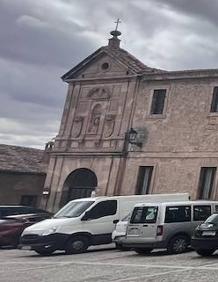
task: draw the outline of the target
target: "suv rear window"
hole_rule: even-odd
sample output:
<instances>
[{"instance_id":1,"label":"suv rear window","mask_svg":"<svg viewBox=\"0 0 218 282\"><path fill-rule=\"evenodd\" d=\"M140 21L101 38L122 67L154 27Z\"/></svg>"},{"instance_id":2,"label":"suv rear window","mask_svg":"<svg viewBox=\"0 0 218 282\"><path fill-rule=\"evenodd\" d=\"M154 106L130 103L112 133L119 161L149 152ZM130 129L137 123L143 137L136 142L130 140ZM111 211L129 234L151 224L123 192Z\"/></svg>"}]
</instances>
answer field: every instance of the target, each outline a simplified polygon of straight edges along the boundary
<instances>
[{"instance_id":1,"label":"suv rear window","mask_svg":"<svg viewBox=\"0 0 218 282\"><path fill-rule=\"evenodd\" d=\"M182 222L192 221L191 220L191 207L189 206L169 206L171 207L166 207L165 219L165 223Z\"/></svg>"},{"instance_id":2,"label":"suv rear window","mask_svg":"<svg viewBox=\"0 0 218 282\"><path fill-rule=\"evenodd\" d=\"M131 217L130 223L155 223L156 221L158 211L158 207L154 206L150 206L148 207L138 207L134 208L133 213Z\"/></svg>"}]
</instances>

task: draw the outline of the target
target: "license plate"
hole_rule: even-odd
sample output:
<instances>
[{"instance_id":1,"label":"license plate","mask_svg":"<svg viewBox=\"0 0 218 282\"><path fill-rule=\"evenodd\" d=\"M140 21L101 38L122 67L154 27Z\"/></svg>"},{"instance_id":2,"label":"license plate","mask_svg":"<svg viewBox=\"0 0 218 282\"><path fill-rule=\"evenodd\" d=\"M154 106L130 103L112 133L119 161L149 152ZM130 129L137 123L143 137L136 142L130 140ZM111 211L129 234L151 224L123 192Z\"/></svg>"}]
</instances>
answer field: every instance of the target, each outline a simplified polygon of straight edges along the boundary
<instances>
[{"instance_id":1,"label":"license plate","mask_svg":"<svg viewBox=\"0 0 218 282\"><path fill-rule=\"evenodd\" d=\"M31 250L31 246L22 246L21 249L24 250Z\"/></svg>"},{"instance_id":2,"label":"license plate","mask_svg":"<svg viewBox=\"0 0 218 282\"><path fill-rule=\"evenodd\" d=\"M216 232L214 231L203 231L202 234L202 236L215 236L216 234Z\"/></svg>"}]
</instances>

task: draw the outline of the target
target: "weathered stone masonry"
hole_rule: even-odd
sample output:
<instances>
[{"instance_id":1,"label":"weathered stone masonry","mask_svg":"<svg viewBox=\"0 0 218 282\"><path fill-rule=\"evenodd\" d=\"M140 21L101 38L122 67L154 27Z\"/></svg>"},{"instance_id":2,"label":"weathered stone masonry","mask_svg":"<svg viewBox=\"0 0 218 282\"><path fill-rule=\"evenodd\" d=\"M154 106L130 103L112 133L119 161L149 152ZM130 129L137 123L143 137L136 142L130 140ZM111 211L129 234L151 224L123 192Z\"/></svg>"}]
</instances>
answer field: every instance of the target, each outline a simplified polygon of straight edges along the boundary
<instances>
[{"instance_id":1,"label":"weathered stone masonry","mask_svg":"<svg viewBox=\"0 0 218 282\"><path fill-rule=\"evenodd\" d=\"M189 192L193 198L199 197L199 180L201 167L217 167L218 163L217 141L218 137L218 112L211 112L211 105L214 89L218 84L218 70L165 71L148 67L124 50L119 47L119 40L114 33L107 46L102 47L66 74L61 78L69 85L59 133L56 138L49 164L45 187L49 192L49 197L42 200L42 206L55 211L68 200L77 197L82 189L89 194L93 188L98 195L131 194L138 193L139 173L139 167L152 167L152 173L147 183L147 193L178 192ZM154 89L165 89L166 93L162 114L151 114L151 108ZM131 128L144 132L142 146L130 144L126 137ZM217 191L217 178L215 174L209 198L218 198ZM96 175L97 187L93 187L93 181L92 173ZM80 185L84 180L78 181L80 176L82 180L87 177L87 181Z\"/></svg>"}]
</instances>

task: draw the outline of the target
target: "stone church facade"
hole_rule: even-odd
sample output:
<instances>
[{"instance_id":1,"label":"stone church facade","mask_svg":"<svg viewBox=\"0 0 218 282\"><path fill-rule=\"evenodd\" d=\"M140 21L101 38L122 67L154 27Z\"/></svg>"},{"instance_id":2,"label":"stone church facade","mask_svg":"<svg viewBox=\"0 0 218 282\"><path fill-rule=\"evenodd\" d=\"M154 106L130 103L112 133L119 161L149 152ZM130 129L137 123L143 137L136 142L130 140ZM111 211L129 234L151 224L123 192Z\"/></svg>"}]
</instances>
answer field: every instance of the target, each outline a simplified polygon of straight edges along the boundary
<instances>
[{"instance_id":1,"label":"stone church facade","mask_svg":"<svg viewBox=\"0 0 218 282\"><path fill-rule=\"evenodd\" d=\"M54 146L51 153L42 202L42 207L54 211L71 199L89 196L93 190L98 195L119 195L174 192L189 192L193 199L200 198L218 199L217 180L218 152L218 70L214 69L179 71L166 71L148 67L126 51L120 48L119 32L114 30L107 46L102 47L88 57L62 77L63 81L68 83L68 90L59 132L55 139Z\"/></svg>"}]
</instances>

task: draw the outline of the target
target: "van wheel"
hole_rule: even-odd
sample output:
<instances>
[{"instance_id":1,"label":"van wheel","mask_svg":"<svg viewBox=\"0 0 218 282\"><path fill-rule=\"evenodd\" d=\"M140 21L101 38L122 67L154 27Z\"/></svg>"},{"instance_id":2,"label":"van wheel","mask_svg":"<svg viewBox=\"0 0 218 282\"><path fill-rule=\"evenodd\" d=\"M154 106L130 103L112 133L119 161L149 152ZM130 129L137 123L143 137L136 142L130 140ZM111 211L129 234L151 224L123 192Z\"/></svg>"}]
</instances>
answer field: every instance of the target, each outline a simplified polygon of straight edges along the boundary
<instances>
[{"instance_id":1,"label":"van wheel","mask_svg":"<svg viewBox=\"0 0 218 282\"><path fill-rule=\"evenodd\" d=\"M150 248L135 248L134 251L139 254L147 254L152 253L150 252L154 249Z\"/></svg>"},{"instance_id":2,"label":"van wheel","mask_svg":"<svg viewBox=\"0 0 218 282\"><path fill-rule=\"evenodd\" d=\"M167 249L168 253L171 254L178 254L182 253L186 251L190 242L189 238L186 236L182 235L178 235L178 236L172 238L168 244Z\"/></svg>"},{"instance_id":3,"label":"van wheel","mask_svg":"<svg viewBox=\"0 0 218 282\"><path fill-rule=\"evenodd\" d=\"M68 255L73 254L77 254L82 253L86 251L89 245L88 238L84 236L75 236L71 238L70 238L67 243L65 249L65 253Z\"/></svg>"},{"instance_id":4,"label":"van wheel","mask_svg":"<svg viewBox=\"0 0 218 282\"><path fill-rule=\"evenodd\" d=\"M54 248L50 248L38 247L39 248L34 248L33 250L40 255L44 256L48 256L52 254L55 250Z\"/></svg>"},{"instance_id":5,"label":"van wheel","mask_svg":"<svg viewBox=\"0 0 218 282\"><path fill-rule=\"evenodd\" d=\"M199 249L195 251L197 252L197 253L202 256L207 256L205 257L210 256L214 253L215 250L213 249Z\"/></svg>"}]
</instances>

